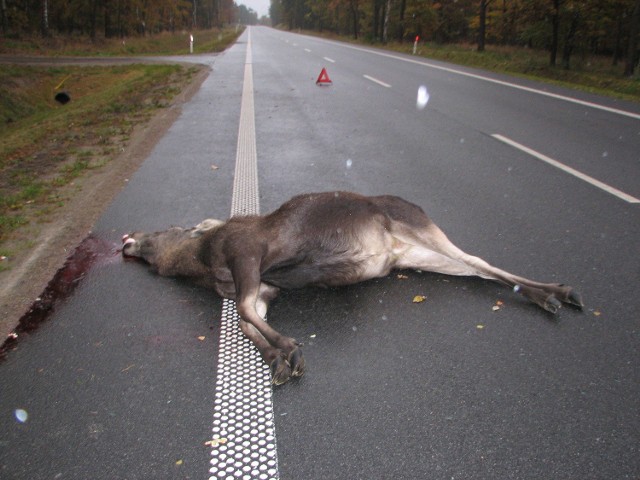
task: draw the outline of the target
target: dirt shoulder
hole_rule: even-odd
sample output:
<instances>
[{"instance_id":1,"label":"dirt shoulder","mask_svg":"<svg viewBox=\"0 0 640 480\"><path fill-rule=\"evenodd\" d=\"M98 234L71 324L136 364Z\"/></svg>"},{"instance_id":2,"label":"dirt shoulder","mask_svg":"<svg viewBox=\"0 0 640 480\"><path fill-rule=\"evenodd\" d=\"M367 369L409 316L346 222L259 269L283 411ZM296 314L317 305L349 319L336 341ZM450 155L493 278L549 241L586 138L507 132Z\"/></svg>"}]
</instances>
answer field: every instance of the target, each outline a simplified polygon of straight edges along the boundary
<instances>
[{"instance_id":1,"label":"dirt shoulder","mask_svg":"<svg viewBox=\"0 0 640 480\"><path fill-rule=\"evenodd\" d=\"M24 250L11 260L12 269L0 272L0 345L17 325L19 321L78 244L86 237L101 214L126 184L127 180L145 159L180 114L182 106L196 93L211 71L202 64L191 82L173 100L170 106L160 110L148 121L135 127L127 145L121 153L91 174L80 177L67 187L65 194L68 199L64 205L52 211L44 224L40 225L34 238L28 238L29 243L35 246Z\"/></svg>"}]
</instances>

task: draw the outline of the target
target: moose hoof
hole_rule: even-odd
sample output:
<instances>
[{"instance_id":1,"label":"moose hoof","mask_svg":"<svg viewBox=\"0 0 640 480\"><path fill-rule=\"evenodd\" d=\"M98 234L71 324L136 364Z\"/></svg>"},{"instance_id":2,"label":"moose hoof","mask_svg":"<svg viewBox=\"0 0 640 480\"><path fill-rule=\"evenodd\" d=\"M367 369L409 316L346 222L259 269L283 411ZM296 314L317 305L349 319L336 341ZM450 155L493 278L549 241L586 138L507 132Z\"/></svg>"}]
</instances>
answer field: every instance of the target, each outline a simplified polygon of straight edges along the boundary
<instances>
[{"instance_id":1,"label":"moose hoof","mask_svg":"<svg viewBox=\"0 0 640 480\"><path fill-rule=\"evenodd\" d=\"M583 302L582 297L579 293L573 290L571 290L568 296L568 303L569 303L576 306L580 308L583 308L584 306Z\"/></svg>"},{"instance_id":2,"label":"moose hoof","mask_svg":"<svg viewBox=\"0 0 640 480\"><path fill-rule=\"evenodd\" d=\"M300 377L304 375L305 371L305 360L303 356L302 352L299 348L295 348L288 356L288 362L291 368L291 376L296 377Z\"/></svg>"},{"instance_id":3,"label":"moose hoof","mask_svg":"<svg viewBox=\"0 0 640 480\"><path fill-rule=\"evenodd\" d=\"M277 386L285 383L290 379L292 374L290 365L289 365L288 361L281 356L279 356L271 363L270 367L272 378L272 384Z\"/></svg>"},{"instance_id":4,"label":"moose hoof","mask_svg":"<svg viewBox=\"0 0 640 480\"><path fill-rule=\"evenodd\" d=\"M562 304L555 296L552 295L548 297L545 300L543 307L544 309L553 314L556 314L560 308L561 308Z\"/></svg>"}]
</instances>

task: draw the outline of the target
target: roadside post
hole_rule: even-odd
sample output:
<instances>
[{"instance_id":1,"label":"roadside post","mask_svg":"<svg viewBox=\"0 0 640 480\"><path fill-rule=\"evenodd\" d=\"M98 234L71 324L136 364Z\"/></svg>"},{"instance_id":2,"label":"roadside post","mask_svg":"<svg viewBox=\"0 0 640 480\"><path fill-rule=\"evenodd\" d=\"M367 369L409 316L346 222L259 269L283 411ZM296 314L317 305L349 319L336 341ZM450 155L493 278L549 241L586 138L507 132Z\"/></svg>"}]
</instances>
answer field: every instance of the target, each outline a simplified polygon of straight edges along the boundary
<instances>
[{"instance_id":1,"label":"roadside post","mask_svg":"<svg viewBox=\"0 0 640 480\"><path fill-rule=\"evenodd\" d=\"M193 54L193 48L194 38L192 34L190 36L190 53Z\"/></svg>"}]
</instances>

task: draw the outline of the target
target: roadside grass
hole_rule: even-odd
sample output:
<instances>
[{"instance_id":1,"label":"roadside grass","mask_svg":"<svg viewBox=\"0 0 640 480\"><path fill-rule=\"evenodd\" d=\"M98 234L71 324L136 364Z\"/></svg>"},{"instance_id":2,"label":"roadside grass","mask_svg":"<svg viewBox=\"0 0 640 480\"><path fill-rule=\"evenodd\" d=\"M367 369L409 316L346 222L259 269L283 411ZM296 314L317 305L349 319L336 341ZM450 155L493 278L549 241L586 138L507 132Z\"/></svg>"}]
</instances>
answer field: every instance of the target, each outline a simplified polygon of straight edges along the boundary
<instances>
[{"instance_id":1,"label":"roadside grass","mask_svg":"<svg viewBox=\"0 0 640 480\"><path fill-rule=\"evenodd\" d=\"M170 106L173 100L192 80L201 67L163 64L140 64L116 66L59 66L49 67L4 64L0 70L0 272L11 269L12 263L6 260L20 254L25 249L33 248L32 233L39 225L50 221L49 214L63 206L78 187L75 182L104 166L124 150L135 127L145 123L159 110ZM16 56L89 56L96 57L188 54L189 50L189 32L151 36L91 41L87 38L55 36L50 38L4 39L0 44L0 54ZM242 29L231 28L194 32L194 54L224 51L242 33ZM66 91L72 100L64 106L54 100L55 93Z\"/></svg>"},{"instance_id":2,"label":"roadside grass","mask_svg":"<svg viewBox=\"0 0 640 480\"><path fill-rule=\"evenodd\" d=\"M0 246L17 228L33 221L45 221L47 212L65 202L59 191L84 174L102 166L122 150L136 124L146 121L157 109L169 106L173 97L191 80L198 68L173 65L145 65L98 67L57 67L47 68L13 65L0 70L0 121L3 125L0 135ZM64 87L71 95L72 101L65 105L59 105L53 98L57 86Z\"/></svg>"},{"instance_id":3,"label":"roadside grass","mask_svg":"<svg viewBox=\"0 0 640 480\"><path fill-rule=\"evenodd\" d=\"M188 54L190 46L190 34L194 37L194 53L208 53L224 51L242 32L242 28L229 27L224 29L197 30L193 32L182 31L173 33L168 32L140 37L112 38L98 38L92 41L89 37L54 35L45 39L38 37L19 39L4 39L0 46L0 54L46 56L98 56L110 57L115 56L168 55L175 55Z\"/></svg>"}]
</instances>

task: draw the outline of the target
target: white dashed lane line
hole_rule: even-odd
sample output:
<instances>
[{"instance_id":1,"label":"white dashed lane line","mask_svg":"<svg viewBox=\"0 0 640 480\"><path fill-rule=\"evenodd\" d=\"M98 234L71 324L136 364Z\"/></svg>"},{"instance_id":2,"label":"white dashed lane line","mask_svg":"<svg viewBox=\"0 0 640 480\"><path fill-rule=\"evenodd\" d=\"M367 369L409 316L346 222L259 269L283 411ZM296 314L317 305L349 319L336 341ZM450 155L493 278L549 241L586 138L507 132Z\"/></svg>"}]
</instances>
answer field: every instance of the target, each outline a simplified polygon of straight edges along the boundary
<instances>
[{"instance_id":1,"label":"white dashed lane line","mask_svg":"<svg viewBox=\"0 0 640 480\"><path fill-rule=\"evenodd\" d=\"M577 170L543 154L521 144L499 134L493 134L492 137L497 140L506 144L559 169L596 187L629 203L640 203L640 199L634 197Z\"/></svg>"},{"instance_id":2,"label":"white dashed lane line","mask_svg":"<svg viewBox=\"0 0 640 480\"><path fill-rule=\"evenodd\" d=\"M365 74L363 77L383 87L387 88L391 88L391 85L376 78Z\"/></svg>"}]
</instances>

